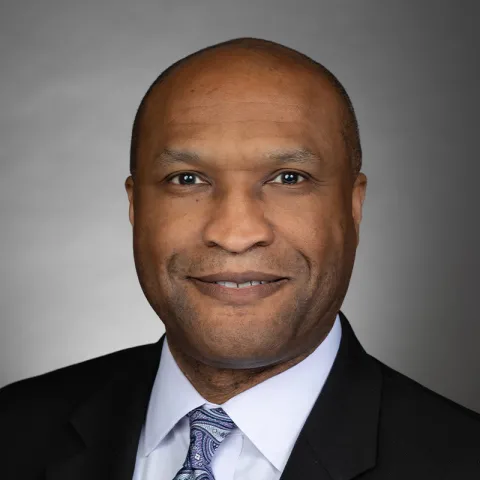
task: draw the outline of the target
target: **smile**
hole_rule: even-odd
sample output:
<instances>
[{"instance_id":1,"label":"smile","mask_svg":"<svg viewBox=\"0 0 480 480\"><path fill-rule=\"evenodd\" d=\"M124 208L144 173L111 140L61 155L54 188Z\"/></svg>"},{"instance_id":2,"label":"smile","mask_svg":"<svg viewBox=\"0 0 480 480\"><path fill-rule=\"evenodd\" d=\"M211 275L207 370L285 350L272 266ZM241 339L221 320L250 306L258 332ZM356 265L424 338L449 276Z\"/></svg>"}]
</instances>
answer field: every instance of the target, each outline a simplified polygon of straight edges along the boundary
<instances>
[{"instance_id":1,"label":"smile","mask_svg":"<svg viewBox=\"0 0 480 480\"><path fill-rule=\"evenodd\" d=\"M225 281L220 281L218 282L205 282L208 283L214 283L229 288L244 288L252 286L261 285L266 283L270 283L272 282L264 281L249 281L242 283L239 284L235 282Z\"/></svg>"},{"instance_id":2,"label":"smile","mask_svg":"<svg viewBox=\"0 0 480 480\"><path fill-rule=\"evenodd\" d=\"M208 282L193 278L190 279L200 293L228 304L244 305L270 296L282 289L289 280L287 278L271 281L249 281L239 284L235 282L222 281L216 282Z\"/></svg>"}]
</instances>

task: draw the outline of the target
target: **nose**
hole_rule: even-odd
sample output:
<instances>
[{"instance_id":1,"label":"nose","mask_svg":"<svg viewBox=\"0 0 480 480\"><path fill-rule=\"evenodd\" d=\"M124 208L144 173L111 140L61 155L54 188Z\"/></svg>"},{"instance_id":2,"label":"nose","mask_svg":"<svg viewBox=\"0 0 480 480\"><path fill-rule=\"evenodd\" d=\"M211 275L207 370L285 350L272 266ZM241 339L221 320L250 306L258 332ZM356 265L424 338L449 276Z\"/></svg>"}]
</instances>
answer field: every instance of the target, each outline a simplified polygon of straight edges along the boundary
<instances>
[{"instance_id":1,"label":"nose","mask_svg":"<svg viewBox=\"0 0 480 480\"><path fill-rule=\"evenodd\" d=\"M244 193L229 193L215 200L212 206L211 215L203 232L204 242L209 246L219 246L225 250L234 253L241 253L249 250L254 246L266 246L272 243L274 238L273 229L265 217L265 209L260 199Z\"/></svg>"}]
</instances>

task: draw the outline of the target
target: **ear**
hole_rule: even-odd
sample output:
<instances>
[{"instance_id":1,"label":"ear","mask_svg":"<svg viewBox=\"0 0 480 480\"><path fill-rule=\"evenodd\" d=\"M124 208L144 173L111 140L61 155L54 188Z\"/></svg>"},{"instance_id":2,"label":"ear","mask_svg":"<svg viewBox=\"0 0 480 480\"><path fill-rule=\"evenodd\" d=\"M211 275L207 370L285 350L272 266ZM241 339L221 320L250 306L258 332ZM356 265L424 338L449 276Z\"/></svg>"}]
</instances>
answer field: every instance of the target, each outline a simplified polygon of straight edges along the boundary
<instances>
[{"instance_id":1,"label":"ear","mask_svg":"<svg viewBox=\"0 0 480 480\"><path fill-rule=\"evenodd\" d=\"M134 202L133 204L134 196L134 183L132 175L128 176L125 182L125 188L127 192L129 203L129 220L133 228L134 222Z\"/></svg>"},{"instance_id":2,"label":"ear","mask_svg":"<svg viewBox=\"0 0 480 480\"><path fill-rule=\"evenodd\" d=\"M365 201L367 182L367 177L363 173L359 173L355 181L353 186L352 199L352 214L355 226L357 239L357 247L359 243L359 233L360 225L362 218L362 214L364 199Z\"/></svg>"}]
</instances>

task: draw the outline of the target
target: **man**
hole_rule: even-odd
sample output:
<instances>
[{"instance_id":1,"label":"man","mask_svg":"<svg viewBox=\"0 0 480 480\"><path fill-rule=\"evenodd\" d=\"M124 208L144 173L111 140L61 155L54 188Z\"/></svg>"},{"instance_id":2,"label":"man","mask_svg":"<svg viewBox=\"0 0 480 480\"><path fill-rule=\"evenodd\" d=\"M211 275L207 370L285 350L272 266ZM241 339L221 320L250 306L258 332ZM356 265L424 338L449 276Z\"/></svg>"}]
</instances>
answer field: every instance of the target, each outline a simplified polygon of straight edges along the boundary
<instances>
[{"instance_id":1,"label":"man","mask_svg":"<svg viewBox=\"0 0 480 480\"><path fill-rule=\"evenodd\" d=\"M131 175L126 180L136 268L146 298L165 325L166 333L157 343L114 353L8 386L0 393L1 479L263 480L326 479L480 479L480 416L432 392L370 357L361 347L340 309L348 287L355 257L367 180L361 170L361 151L355 114L345 90L330 72L302 54L272 42L255 39L237 39L202 50L173 65L160 76L143 99L134 122L131 153Z\"/></svg>"}]
</instances>

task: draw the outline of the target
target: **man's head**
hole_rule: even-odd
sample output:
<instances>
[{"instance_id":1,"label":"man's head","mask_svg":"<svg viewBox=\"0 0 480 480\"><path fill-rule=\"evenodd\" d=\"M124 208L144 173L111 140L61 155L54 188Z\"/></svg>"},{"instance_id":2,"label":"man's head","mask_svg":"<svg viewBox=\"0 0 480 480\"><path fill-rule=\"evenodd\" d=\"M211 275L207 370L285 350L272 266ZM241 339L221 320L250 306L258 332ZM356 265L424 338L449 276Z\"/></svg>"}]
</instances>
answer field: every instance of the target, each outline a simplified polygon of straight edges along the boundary
<instances>
[{"instance_id":1,"label":"man's head","mask_svg":"<svg viewBox=\"0 0 480 480\"><path fill-rule=\"evenodd\" d=\"M126 182L130 205L130 220L133 226L135 263L142 288L150 304L165 324L169 344L184 354L212 367L239 369L265 367L287 361L310 350L321 342L331 326L346 294L353 267L366 185L366 177L361 172L361 151L355 114L346 93L332 74L311 59L284 46L258 39L238 39L202 50L174 64L156 80L142 101L134 123L131 153L131 175ZM221 299L207 295L197 279L212 273L260 271L285 279L273 294L244 301Z\"/></svg>"}]
</instances>

